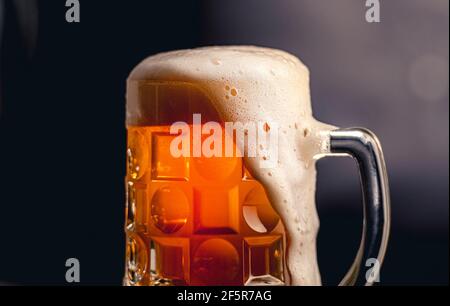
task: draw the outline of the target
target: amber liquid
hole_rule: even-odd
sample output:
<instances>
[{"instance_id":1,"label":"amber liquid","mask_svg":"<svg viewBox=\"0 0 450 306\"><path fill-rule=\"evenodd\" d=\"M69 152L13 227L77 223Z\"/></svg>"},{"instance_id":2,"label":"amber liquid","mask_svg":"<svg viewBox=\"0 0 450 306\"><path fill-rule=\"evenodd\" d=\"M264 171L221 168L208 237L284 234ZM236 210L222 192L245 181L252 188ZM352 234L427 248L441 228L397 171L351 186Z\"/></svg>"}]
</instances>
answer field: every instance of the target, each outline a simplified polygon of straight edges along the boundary
<instances>
[{"instance_id":1,"label":"amber liquid","mask_svg":"<svg viewBox=\"0 0 450 306\"><path fill-rule=\"evenodd\" d=\"M173 157L170 151L170 144L176 135L170 135L168 125L139 127L128 126L127 173L126 183L127 189L127 218L126 223L127 243L125 284L130 285L256 285L260 284L283 285L285 280L284 254L285 238L283 227L279 217L272 208L260 183L252 178L244 166L242 158L236 157Z\"/></svg>"}]
</instances>

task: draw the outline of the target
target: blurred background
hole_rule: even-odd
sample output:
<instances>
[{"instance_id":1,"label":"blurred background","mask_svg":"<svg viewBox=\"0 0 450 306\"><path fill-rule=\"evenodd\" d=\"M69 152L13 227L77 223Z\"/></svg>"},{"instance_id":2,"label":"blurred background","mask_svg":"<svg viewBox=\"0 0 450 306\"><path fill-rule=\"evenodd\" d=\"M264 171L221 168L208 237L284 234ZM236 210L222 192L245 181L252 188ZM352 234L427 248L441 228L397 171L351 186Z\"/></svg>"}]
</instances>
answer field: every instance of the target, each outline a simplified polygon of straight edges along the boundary
<instances>
[{"instance_id":1,"label":"blurred background","mask_svg":"<svg viewBox=\"0 0 450 306\"><path fill-rule=\"evenodd\" d=\"M163 51L208 45L249 44L283 49L300 57L310 69L313 107L316 119L342 127L363 126L374 131L380 138L384 149L390 180L392 204L392 234L387 256L381 274L381 283L391 285L416 284L448 284L449 128L449 2L445 0L381 0L381 23L366 23L365 0L318 1L305 0L153 1L81 1L81 23L67 23L65 1L0 0L0 284L65 284L66 258L77 257L81 264L81 283L121 285L124 262L123 208L124 197L123 178L125 174L125 80L132 68L146 56ZM336 285L351 264L360 240L362 210L357 168L351 159L322 159L318 164L318 185L317 202L321 223L317 246L324 285Z\"/></svg>"}]
</instances>

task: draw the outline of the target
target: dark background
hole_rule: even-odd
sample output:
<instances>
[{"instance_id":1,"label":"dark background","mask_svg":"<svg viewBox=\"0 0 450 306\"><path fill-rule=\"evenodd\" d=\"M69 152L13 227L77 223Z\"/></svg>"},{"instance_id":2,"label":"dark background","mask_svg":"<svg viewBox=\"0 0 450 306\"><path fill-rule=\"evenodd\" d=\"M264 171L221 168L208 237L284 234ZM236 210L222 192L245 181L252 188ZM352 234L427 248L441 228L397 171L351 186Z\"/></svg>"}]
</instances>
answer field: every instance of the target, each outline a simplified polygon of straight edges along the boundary
<instances>
[{"instance_id":1,"label":"dark background","mask_svg":"<svg viewBox=\"0 0 450 306\"><path fill-rule=\"evenodd\" d=\"M252 44L284 49L300 57L310 67L313 106L316 117L322 121L340 126L364 126L374 131L382 141L390 178L393 217L391 239L381 278L382 284L448 284L448 250L449 98L448 94L449 10L447 0L381 0L381 23L366 23L364 1L354 0L328 1L295 0L197 1L81 1L81 24L70 24L65 21L65 1L0 0L0 274L0 284L65 284L65 259L76 256L81 262L81 280L83 284L121 284L124 263L124 197L123 178L125 174L125 80L132 68L146 56L162 51L216 44ZM318 241L318 254L324 285L336 285L351 263L359 243L361 226L361 198L356 166L350 159L326 159L319 162L317 199L321 225Z\"/></svg>"}]
</instances>

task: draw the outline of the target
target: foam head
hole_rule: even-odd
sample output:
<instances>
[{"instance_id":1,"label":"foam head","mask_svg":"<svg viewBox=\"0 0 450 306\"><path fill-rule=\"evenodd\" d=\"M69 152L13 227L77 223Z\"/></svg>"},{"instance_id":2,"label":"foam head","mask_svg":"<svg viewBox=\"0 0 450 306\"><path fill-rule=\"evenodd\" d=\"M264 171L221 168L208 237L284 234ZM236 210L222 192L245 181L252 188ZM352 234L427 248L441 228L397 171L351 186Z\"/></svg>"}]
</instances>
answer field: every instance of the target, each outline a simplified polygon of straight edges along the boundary
<instances>
[{"instance_id":1,"label":"foam head","mask_svg":"<svg viewBox=\"0 0 450 306\"><path fill-rule=\"evenodd\" d=\"M296 57L283 51L249 46L231 46L229 47L212 47L168 52L149 57L139 64L130 74L127 101L127 124L145 124L145 116L140 116L139 111L145 112L145 101L141 101L133 86L134 81L151 80L157 80L191 82L200 85L214 101L219 112L229 121L242 116L236 113L245 113L252 121L261 108L271 110L264 115L278 115L286 120L286 110L294 116L312 116L309 89L309 71ZM226 90L227 86L231 89Z\"/></svg>"}]
</instances>

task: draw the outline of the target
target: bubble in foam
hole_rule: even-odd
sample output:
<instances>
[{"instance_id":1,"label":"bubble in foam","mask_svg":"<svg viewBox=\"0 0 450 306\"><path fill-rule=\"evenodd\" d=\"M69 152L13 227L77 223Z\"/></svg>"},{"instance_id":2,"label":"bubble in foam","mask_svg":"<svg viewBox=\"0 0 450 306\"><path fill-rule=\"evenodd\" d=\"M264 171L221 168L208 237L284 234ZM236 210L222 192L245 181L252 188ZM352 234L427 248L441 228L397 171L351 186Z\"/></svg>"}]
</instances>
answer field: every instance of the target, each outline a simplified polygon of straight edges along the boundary
<instances>
[{"instance_id":1,"label":"bubble in foam","mask_svg":"<svg viewBox=\"0 0 450 306\"><path fill-rule=\"evenodd\" d=\"M311 132L311 130L309 128L305 128L303 132L304 137L308 137Z\"/></svg>"},{"instance_id":2,"label":"bubble in foam","mask_svg":"<svg viewBox=\"0 0 450 306\"><path fill-rule=\"evenodd\" d=\"M215 58L210 61L215 65L217 65L217 66L222 64L222 63L219 59Z\"/></svg>"}]
</instances>

